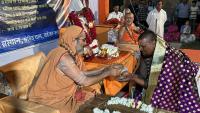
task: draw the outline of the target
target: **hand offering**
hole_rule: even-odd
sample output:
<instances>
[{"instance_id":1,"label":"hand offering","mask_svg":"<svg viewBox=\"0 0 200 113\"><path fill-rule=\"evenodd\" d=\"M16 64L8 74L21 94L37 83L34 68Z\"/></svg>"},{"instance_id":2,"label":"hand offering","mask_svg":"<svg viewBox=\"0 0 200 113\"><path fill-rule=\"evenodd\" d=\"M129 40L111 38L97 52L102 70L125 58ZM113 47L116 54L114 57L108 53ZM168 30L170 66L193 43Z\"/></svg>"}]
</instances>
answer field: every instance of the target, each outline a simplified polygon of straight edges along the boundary
<instances>
[{"instance_id":1,"label":"hand offering","mask_svg":"<svg viewBox=\"0 0 200 113\"><path fill-rule=\"evenodd\" d=\"M131 73L126 74L128 75L118 77L117 80L117 81L122 82L127 82L131 80L132 80L132 76Z\"/></svg>"},{"instance_id":2,"label":"hand offering","mask_svg":"<svg viewBox=\"0 0 200 113\"><path fill-rule=\"evenodd\" d=\"M124 67L121 72L120 78L119 76L117 79L119 82L126 82L130 80L131 74L132 73L129 73L127 68Z\"/></svg>"},{"instance_id":3,"label":"hand offering","mask_svg":"<svg viewBox=\"0 0 200 113\"><path fill-rule=\"evenodd\" d=\"M122 72L122 69L124 69L124 66L121 64L114 64L109 67L110 69L110 74L113 76L120 76Z\"/></svg>"}]
</instances>

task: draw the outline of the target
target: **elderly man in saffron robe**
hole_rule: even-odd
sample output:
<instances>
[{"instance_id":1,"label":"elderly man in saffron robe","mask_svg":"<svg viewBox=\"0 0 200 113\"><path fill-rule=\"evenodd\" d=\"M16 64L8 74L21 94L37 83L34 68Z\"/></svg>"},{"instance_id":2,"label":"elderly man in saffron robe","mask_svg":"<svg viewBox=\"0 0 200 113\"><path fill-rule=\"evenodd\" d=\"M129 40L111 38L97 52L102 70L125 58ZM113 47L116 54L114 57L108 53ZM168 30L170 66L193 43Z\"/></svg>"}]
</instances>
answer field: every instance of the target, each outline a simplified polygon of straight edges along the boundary
<instances>
[{"instance_id":1,"label":"elderly man in saffron robe","mask_svg":"<svg viewBox=\"0 0 200 113\"><path fill-rule=\"evenodd\" d=\"M75 113L78 109L80 105L90 98L94 96L99 89L94 87L88 87L100 81L104 78L110 75L117 76L121 74L123 69L126 69L122 65L118 64L113 65L104 67L94 70L88 71L84 71L83 59L81 56L83 53L83 48L86 44L85 38L85 34L82 28L77 26L72 26L65 29L64 27L65 31L59 39L59 47L54 49L48 54L46 63L43 68L37 80L30 89L29 96L29 101L32 101L47 105L57 109L62 113Z\"/></svg>"},{"instance_id":2,"label":"elderly man in saffron robe","mask_svg":"<svg viewBox=\"0 0 200 113\"><path fill-rule=\"evenodd\" d=\"M145 103L150 104L158 111L161 111L166 113L170 112L187 113L200 113L200 97L198 93L200 85L200 69L198 65L190 60L183 52L172 47L168 44L161 38L157 36L154 32L150 31L146 31L140 35L139 40L139 44L141 53L143 59L151 59L149 67L147 62L141 67L146 67L146 71L147 71L146 75L135 74L131 79L131 81L142 87L146 90L143 96Z\"/></svg>"},{"instance_id":3,"label":"elderly man in saffron robe","mask_svg":"<svg viewBox=\"0 0 200 113\"><path fill-rule=\"evenodd\" d=\"M135 53L133 52L138 51L138 39L140 32L140 28L139 28L133 23L134 19L134 17L133 13L127 13L125 16L125 20L124 24L119 30L118 40L117 45L121 51L130 51L128 52Z\"/></svg>"}]
</instances>

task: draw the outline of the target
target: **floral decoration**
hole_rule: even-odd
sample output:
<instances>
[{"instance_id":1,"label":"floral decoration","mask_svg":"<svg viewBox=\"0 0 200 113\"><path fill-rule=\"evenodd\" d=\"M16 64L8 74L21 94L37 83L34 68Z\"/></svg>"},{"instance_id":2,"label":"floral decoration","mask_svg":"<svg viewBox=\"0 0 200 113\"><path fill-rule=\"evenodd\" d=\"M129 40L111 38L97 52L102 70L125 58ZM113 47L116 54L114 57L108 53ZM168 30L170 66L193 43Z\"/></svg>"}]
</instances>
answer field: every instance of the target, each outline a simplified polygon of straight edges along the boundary
<instances>
[{"instance_id":1,"label":"floral decoration","mask_svg":"<svg viewBox=\"0 0 200 113\"><path fill-rule=\"evenodd\" d=\"M84 7L86 8L83 8L80 12L72 11L69 15L69 19L71 22L73 24L81 27L84 28L82 24L80 18L79 20L79 15L81 15L86 18L88 25L87 24L88 30L85 30L86 37L86 41L89 46L90 42L91 44L93 40L96 39L96 28L94 24L94 19L95 19L93 14L90 8Z\"/></svg>"}]
</instances>

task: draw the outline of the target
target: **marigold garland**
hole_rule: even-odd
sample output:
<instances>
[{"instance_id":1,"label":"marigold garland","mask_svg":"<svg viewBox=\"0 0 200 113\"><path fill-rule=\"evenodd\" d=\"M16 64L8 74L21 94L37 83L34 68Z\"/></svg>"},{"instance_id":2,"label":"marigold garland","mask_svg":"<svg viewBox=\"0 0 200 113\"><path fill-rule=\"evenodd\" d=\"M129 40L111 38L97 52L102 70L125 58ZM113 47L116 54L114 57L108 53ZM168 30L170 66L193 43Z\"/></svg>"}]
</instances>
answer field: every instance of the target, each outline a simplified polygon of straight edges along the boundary
<instances>
[{"instance_id":1,"label":"marigold garland","mask_svg":"<svg viewBox=\"0 0 200 113\"><path fill-rule=\"evenodd\" d=\"M86 34L86 41L89 46L90 42L91 44L93 40L96 39L96 28L94 24L94 19L95 19L93 14L90 8L84 7L86 8L83 8L80 14L84 16L86 18L88 25L89 31L84 33ZM78 17L78 13L74 11L72 11L69 15L69 20L70 20L72 24L79 26L83 28L83 26L80 19Z\"/></svg>"}]
</instances>

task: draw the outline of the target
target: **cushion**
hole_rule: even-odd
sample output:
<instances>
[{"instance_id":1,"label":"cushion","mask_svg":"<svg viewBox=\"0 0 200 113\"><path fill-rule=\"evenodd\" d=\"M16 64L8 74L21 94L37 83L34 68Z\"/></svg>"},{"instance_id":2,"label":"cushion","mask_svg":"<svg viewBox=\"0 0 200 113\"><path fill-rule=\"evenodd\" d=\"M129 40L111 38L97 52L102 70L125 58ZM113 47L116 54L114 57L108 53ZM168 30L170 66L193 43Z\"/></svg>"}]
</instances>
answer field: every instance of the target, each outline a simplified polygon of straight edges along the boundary
<instances>
[{"instance_id":1,"label":"cushion","mask_svg":"<svg viewBox=\"0 0 200 113\"><path fill-rule=\"evenodd\" d=\"M56 109L49 106L44 105L28 101L25 101L21 99L19 99L13 96L9 96L2 98L0 101L0 113L60 113L59 110Z\"/></svg>"},{"instance_id":2,"label":"cushion","mask_svg":"<svg viewBox=\"0 0 200 113\"><path fill-rule=\"evenodd\" d=\"M9 85L11 88L13 92L13 95L21 99L27 99L27 96L28 90L30 86L31 85L34 78L37 78L45 62L46 58L46 56L41 52L40 52L36 54L19 60L11 63L4 66L0 67L0 71L4 73Z\"/></svg>"},{"instance_id":3,"label":"cushion","mask_svg":"<svg viewBox=\"0 0 200 113\"><path fill-rule=\"evenodd\" d=\"M108 42L107 38L108 40L108 31L114 26L108 25L96 25L96 31L97 37L96 37L100 46L103 44L107 43Z\"/></svg>"}]
</instances>

